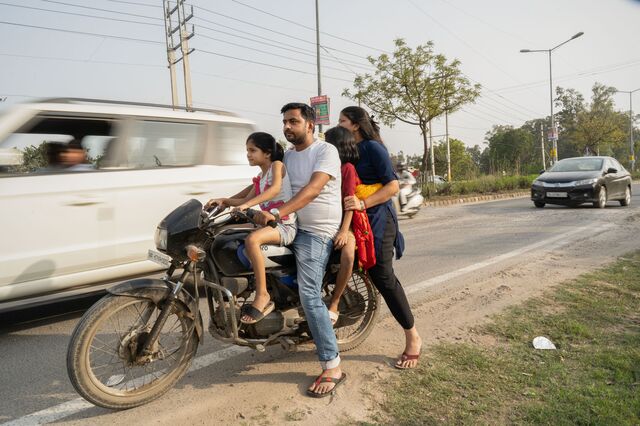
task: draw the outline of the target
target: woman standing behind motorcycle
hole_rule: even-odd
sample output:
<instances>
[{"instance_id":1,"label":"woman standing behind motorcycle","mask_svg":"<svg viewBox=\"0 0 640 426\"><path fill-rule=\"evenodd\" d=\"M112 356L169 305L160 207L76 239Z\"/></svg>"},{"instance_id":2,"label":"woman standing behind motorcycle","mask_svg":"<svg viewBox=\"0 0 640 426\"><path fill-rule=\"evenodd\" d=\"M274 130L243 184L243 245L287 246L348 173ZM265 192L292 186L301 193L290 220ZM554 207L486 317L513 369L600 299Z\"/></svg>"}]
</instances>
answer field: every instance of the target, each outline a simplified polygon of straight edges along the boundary
<instances>
[{"instance_id":1,"label":"woman standing behind motorcycle","mask_svg":"<svg viewBox=\"0 0 640 426\"><path fill-rule=\"evenodd\" d=\"M353 105L341 110L338 125L352 132L357 144L360 158L355 168L363 183L369 187L370 191L361 191L361 200L357 195L344 198L344 210L366 210L374 235L376 263L368 272L374 284L385 300L393 316L405 331L405 349L395 364L396 368L402 369L415 368L418 363L422 342L414 323L414 318L405 293L394 272L392 263L394 251L398 260L401 256L404 249L404 240L398 228L398 221L391 199L398 191L399 185L388 152L382 143L379 134L379 127L364 109Z\"/></svg>"},{"instance_id":2,"label":"woman standing behind motorcycle","mask_svg":"<svg viewBox=\"0 0 640 426\"><path fill-rule=\"evenodd\" d=\"M279 219L277 208L289 200L292 196L291 186L283 161L284 151L272 135L262 132L257 132L250 135L246 142L247 157L250 165L261 167L261 173L253 179L253 184L231 198L213 199L206 204L205 210L215 205L224 206L234 206L238 210L245 210L258 204L261 209L273 213L278 223L276 228L264 227L254 231L248 235L245 241L245 249L254 271L256 288L256 293L252 305L243 305L241 323L252 324L259 321L274 310L274 304L270 299L266 286L266 278L264 260L260 250L261 245L269 244L290 245L295 237L297 228L295 212Z\"/></svg>"}]
</instances>

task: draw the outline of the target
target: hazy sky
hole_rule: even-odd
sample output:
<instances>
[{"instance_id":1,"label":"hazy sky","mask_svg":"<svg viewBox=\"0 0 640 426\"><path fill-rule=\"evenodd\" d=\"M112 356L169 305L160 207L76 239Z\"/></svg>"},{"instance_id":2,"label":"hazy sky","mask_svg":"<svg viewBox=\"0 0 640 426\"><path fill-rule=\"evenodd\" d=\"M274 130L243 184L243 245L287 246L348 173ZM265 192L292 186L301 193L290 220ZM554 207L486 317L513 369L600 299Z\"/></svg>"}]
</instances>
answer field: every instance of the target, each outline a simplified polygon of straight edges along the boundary
<instances>
[{"instance_id":1,"label":"hazy sky","mask_svg":"<svg viewBox=\"0 0 640 426\"><path fill-rule=\"evenodd\" d=\"M339 94L352 83L354 74L369 71L366 57L392 51L394 38L404 38L411 47L433 40L437 52L462 61L461 69L472 81L481 83L484 91L476 103L450 116L450 135L470 145L483 144L485 133L495 124L521 125L524 121L549 115L548 56L544 53L519 53L519 49L549 49L582 30L586 34L553 52L554 85L575 88L589 99L595 81L626 90L640 89L640 0L546 0L528 1L506 0L341 0L320 0L323 92L331 98L331 121L335 125L340 108L353 103ZM2 66L0 72L0 109L39 97L80 97L116 99L170 104L171 98L160 0L1 0L0 5L0 30ZM317 93L315 58L315 1L193 0L195 35L189 43L197 50L190 55L193 98L195 106L230 110L255 121L258 128L282 138L279 108L289 101L306 101ZM392 129L383 128L383 137L392 152L421 153L421 138L416 127L399 125ZM615 95L617 109L629 110L627 93ZM444 134L444 121L434 123L434 134ZM640 112L640 91L633 96ZM184 93L180 85L180 102L184 103Z\"/></svg>"}]
</instances>

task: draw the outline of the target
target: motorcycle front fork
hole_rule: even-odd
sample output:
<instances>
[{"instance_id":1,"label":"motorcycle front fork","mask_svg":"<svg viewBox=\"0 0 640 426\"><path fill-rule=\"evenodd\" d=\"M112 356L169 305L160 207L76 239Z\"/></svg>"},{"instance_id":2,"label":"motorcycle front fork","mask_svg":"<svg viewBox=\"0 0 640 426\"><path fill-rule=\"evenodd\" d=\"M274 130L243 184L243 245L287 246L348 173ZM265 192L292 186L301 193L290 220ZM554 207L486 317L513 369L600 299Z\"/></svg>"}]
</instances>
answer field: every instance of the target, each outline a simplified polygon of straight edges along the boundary
<instances>
[{"instance_id":1,"label":"motorcycle front fork","mask_svg":"<svg viewBox=\"0 0 640 426\"><path fill-rule=\"evenodd\" d=\"M151 348L153 347L171 312L171 310L178 296L184 285L184 282L191 272L194 276L194 280L196 299L198 302L198 288L197 275L195 272L195 262L189 262L172 290L159 308L160 313L151 330L147 336L142 346L138 350L138 356L147 356L152 354ZM142 318L146 324L153 313L154 308L152 307L143 315L147 318ZM172 264L165 277L165 281L169 281L175 268Z\"/></svg>"}]
</instances>

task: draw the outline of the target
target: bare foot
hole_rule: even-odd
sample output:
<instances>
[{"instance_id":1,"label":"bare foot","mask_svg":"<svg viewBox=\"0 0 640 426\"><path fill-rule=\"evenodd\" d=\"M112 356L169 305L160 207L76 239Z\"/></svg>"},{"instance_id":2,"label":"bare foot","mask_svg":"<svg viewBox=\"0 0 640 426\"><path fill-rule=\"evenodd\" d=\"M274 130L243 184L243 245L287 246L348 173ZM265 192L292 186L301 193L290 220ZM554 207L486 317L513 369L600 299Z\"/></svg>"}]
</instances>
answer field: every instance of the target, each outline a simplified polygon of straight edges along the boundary
<instances>
[{"instance_id":1,"label":"bare foot","mask_svg":"<svg viewBox=\"0 0 640 426\"><path fill-rule=\"evenodd\" d=\"M319 397L324 396L332 392L336 386L338 386L347 377L342 372L341 367L336 367L336 368L324 370L316 379L308 389L307 392L310 396Z\"/></svg>"}]
</instances>

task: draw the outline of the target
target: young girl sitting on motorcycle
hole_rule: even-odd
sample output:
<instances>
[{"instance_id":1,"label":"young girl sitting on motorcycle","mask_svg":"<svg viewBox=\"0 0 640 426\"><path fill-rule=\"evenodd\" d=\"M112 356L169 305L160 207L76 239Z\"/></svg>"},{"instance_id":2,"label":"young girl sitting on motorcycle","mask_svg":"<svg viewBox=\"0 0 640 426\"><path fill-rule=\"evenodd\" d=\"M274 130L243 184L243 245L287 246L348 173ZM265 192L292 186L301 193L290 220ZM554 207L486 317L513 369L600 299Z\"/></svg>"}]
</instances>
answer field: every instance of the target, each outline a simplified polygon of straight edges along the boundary
<instances>
[{"instance_id":1,"label":"young girl sitting on motorcycle","mask_svg":"<svg viewBox=\"0 0 640 426\"><path fill-rule=\"evenodd\" d=\"M336 278L336 285L329 306L329 313L332 324L336 324L339 318L339 304L340 298L346 287L348 281L351 276L355 258L355 252L357 246L359 265L366 270L375 264L375 255L373 247L373 236L365 211L344 210L342 224L334 240L334 249L341 249L340 269ZM354 137L350 131L341 127L335 127L325 131L325 141L330 143L337 148L341 162L342 192L342 199L347 196L355 195L356 188L361 182L355 169L355 165L360 157Z\"/></svg>"},{"instance_id":2,"label":"young girl sitting on motorcycle","mask_svg":"<svg viewBox=\"0 0 640 426\"><path fill-rule=\"evenodd\" d=\"M238 210L246 210L258 204L263 211L268 211L275 216L278 221L276 228L264 227L251 232L245 240L245 252L254 270L256 290L255 297L251 305L245 304L242 309L241 322L247 324L256 323L274 310L274 305L267 290L265 268L260 246L268 244L290 245L293 241L297 230L295 213L280 218L277 208L282 205L292 197L291 185L282 160L284 155L283 147L277 143L274 137L267 133L257 132L250 135L246 142L247 157L251 166L260 166L261 173L253 179L253 183L239 193L229 198L211 199L204 208L209 208L215 205L222 206L231 206Z\"/></svg>"}]
</instances>

